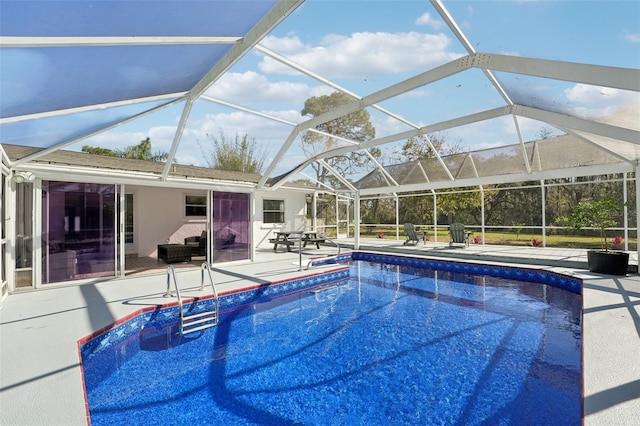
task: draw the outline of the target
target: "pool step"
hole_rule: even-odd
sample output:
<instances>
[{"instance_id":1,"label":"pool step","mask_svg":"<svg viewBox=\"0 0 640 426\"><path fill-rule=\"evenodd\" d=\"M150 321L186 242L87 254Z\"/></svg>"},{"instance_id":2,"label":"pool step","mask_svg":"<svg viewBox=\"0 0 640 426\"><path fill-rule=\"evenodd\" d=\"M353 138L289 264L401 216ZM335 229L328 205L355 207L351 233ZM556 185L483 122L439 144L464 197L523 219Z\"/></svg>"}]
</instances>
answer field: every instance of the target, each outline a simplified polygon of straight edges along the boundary
<instances>
[{"instance_id":1,"label":"pool step","mask_svg":"<svg viewBox=\"0 0 640 426\"><path fill-rule=\"evenodd\" d=\"M184 335L185 334L205 329L216 326L218 321L217 311L207 311L199 313L190 315L181 315L181 321L180 334Z\"/></svg>"}]
</instances>

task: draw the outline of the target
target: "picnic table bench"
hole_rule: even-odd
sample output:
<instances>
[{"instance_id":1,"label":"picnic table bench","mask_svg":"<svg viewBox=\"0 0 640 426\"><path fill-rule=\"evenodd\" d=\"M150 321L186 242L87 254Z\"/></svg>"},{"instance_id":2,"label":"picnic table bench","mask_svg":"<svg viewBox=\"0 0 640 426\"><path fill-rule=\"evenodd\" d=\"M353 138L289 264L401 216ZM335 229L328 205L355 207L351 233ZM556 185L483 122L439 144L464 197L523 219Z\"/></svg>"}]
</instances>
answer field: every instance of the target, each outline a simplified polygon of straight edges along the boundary
<instances>
[{"instance_id":1,"label":"picnic table bench","mask_svg":"<svg viewBox=\"0 0 640 426\"><path fill-rule=\"evenodd\" d=\"M276 231L276 238L270 238L268 242L274 244L274 251L277 250L278 245L286 245L289 252L291 251L291 246L302 243L302 247L306 247L308 243L315 244L318 249L320 248L319 244L325 242L325 238L318 236L318 233L314 231ZM289 237L293 235L296 237L291 238Z\"/></svg>"}]
</instances>

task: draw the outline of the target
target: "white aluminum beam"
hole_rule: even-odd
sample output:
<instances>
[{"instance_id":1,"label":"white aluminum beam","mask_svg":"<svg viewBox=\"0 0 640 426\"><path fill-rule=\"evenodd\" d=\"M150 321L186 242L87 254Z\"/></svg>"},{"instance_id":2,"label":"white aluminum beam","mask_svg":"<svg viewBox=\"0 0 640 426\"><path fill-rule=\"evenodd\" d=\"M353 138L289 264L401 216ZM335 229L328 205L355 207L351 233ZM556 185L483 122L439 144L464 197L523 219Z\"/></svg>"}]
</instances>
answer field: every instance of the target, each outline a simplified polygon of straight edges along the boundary
<instances>
[{"instance_id":1,"label":"white aluminum beam","mask_svg":"<svg viewBox=\"0 0 640 426\"><path fill-rule=\"evenodd\" d=\"M323 160L318 160L319 165L320 164L328 170L341 182L350 190L355 193L358 190L353 186L354 185L350 182L344 177L335 169Z\"/></svg>"},{"instance_id":2,"label":"white aluminum beam","mask_svg":"<svg viewBox=\"0 0 640 426\"><path fill-rule=\"evenodd\" d=\"M624 162L635 163L636 161L619 154L590 140L570 129L563 129L564 131L582 141L604 152L608 153L608 154L617 158Z\"/></svg>"},{"instance_id":3,"label":"white aluminum beam","mask_svg":"<svg viewBox=\"0 0 640 426\"><path fill-rule=\"evenodd\" d=\"M232 66L261 40L268 33L299 6L303 3L303 0L281 0L243 37L242 42L234 45L230 50L193 88L190 92L190 98L194 100L201 95Z\"/></svg>"},{"instance_id":4,"label":"white aluminum beam","mask_svg":"<svg viewBox=\"0 0 640 426\"><path fill-rule=\"evenodd\" d=\"M471 67L497 70L586 83L637 91L640 87L640 72L637 70L544 60L489 54L475 54L454 61L387 88L337 109L321 115L298 125L299 130L312 127L405 92ZM517 105L504 107L512 113L556 125L561 128L573 128L600 135L633 143L640 143L639 132L547 111ZM359 148L368 148L411 137L468 124L468 117L463 117L422 128L417 131L409 131L383 138L375 139L361 143ZM356 150L352 147L342 147L324 153L314 158L326 158L332 155L337 155ZM485 117L474 121L481 121L495 117ZM505 110L501 109L501 116Z\"/></svg>"},{"instance_id":5,"label":"white aluminum beam","mask_svg":"<svg viewBox=\"0 0 640 426\"><path fill-rule=\"evenodd\" d=\"M561 128L565 128L578 130L610 138L636 144L640 144L640 132L638 131L607 124L560 113L524 106L518 105L513 108L515 114L551 124Z\"/></svg>"},{"instance_id":6,"label":"white aluminum beam","mask_svg":"<svg viewBox=\"0 0 640 426\"><path fill-rule=\"evenodd\" d=\"M376 170L378 170L385 178L388 182L390 181L392 185L398 186L398 183L387 171L370 152L370 151L365 149L365 152L370 159L374 164L376 166Z\"/></svg>"},{"instance_id":7,"label":"white aluminum beam","mask_svg":"<svg viewBox=\"0 0 640 426\"><path fill-rule=\"evenodd\" d=\"M317 185L325 187L329 191L333 193L335 192L335 188L333 188L321 182L315 178L308 175L304 173L298 173L301 175L316 183ZM314 189L314 192L317 192L317 188L311 188L309 189Z\"/></svg>"},{"instance_id":8,"label":"white aluminum beam","mask_svg":"<svg viewBox=\"0 0 640 426\"><path fill-rule=\"evenodd\" d=\"M425 134L446 130L450 128L507 115L512 113L512 107L505 106L442 122L423 127L418 129L401 132L396 134L374 139L360 143L359 146L342 147L320 153L307 159L293 170L282 176L274 185L281 185L311 163L319 159L340 155L360 149L368 148L415 137ZM283 149L288 149L295 136L293 133L288 137L292 140L286 142L281 149L279 156L284 155ZM259 186L263 186L272 170L268 170L263 177ZM277 163L274 159L269 168L274 168Z\"/></svg>"},{"instance_id":9,"label":"white aluminum beam","mask_svg":"<svg viewBox=\"0 0 640 426\"><path fill-rule=\"evenodd\" d=\"M169 153L163 174L162 179L166 180L176 152L181 140L183 132L191 110L192 104L216 81L230 68L279 23L302 3L303 0L281 0L278 4L271 9L244 37L242 43L235 44L223 58L215 64L199 82L190 90L186 104Z\"/></svg>"},{"instance_id":10,"label":"white aluminum beam","mask_svg":"<svg viewBox=\"0 0 640 426\"><path fill-rule=\"evenodd\" d=\"M264 118L294 127L298 124L294 122L259 111L248 108L222 100L205 95L201 95L199 99L215 103L244 112ZM360 143L340 136L337 136L314 128L312 129L307 129L307 131L313 132L318 134L336 139L341 140L352 145L357 145Z\"/></svg>"},{"instance_id":11,"label":"white aluminum beam","mask_svg":"<svg viewBox=\"0 0 640 426\"><path fill-rule=\"evenodd\" d=\"M621 162L612 164L569 168L528 173L522 173L461 179L454 181L442 181L403 185L391 188L384 187L360 189L360 197L389 193L393 192L398 193L420 191L436 190L468 186L489 185L523 182L528 181L599 175L629 172L634 170L634 164Z\"/></svg>"},{"instance_id":12,"label":"white aluminum beam","mask_svg":"<svg viewBox=\"0 0 640 426\"><path fill-rule=\"evenodd\" d=\"M432 4L454 34L465 48L469 54L474 55L476 54L476 50L466 37L455 20L440 0L431 0ZM509 106L514 104L502 86L495 77L493 73L485 68L481 68L483 72L493 86Z\"/></svg>"},{"instance_id":13,"label":"white aluminum beam","mask_svg":"<svg viewBox=\"0 0 640 426\"><path fill-rule=\"evenodd\" d=\"M188 92L180 92L148 97L98 104L76 107L66 109L16 116L0 118L0 124L8 124L23 121L73 114L91 111L100 110L116 107L131 105L140 103L153 102L168 99L174 101L180 101Z\"/></svg>"},{"instance_id":14,"label":"white aluminum beam","mask_svg":"<svg viewBox=\"0 0 640 426\"><path fill-rule=\"evenodd\" d=\"M121 125L157 111L176 103L182 101L182 99L178 99L140 113L118 122L91 132L60 143L48 148L17 160L11 163L12 167L21 165L37 159L45 155L76 143L80 141L104 132Z\"/></svg>"},{"instance_id":15,"label":"white aluminum beam","mask_svg":"<svg viewBox=\"0 0 640 426\"><path fill-rule=\"evenodd\" d=\"M0 154L1 162L2 166L7 168L8 171L8 166L11 162L4 148L0 144Z\"/></svg>"},{"instance_id":16,"label":"white aluminum beam","mask_svg":"<svg viewBox=\"0 0 640 426\"><path fill-rule=\"evenodd\" d=\"M451 172L451 171L444 161L442 157L431 141L431 140L428 135L429 134L423 134L422 137L428 144L432 152L433 153L450 180L454 180L454 178Z\"/></svg>"},{"instance_id":17,"label":"white aluminum beam","mask_svg":"<svg viewBox=\"0 0 640 426\"><path fill-rule=\"evenodd\" d=\"M479 177L478 171L472 156L472 152L468 152L462 162L462 163L458 169L458 173L454 179L458 179L457 175L459 175L462 171L466 163L470 163L476 177Z\"/></svg>"},{"instance_id":18,"label":"white aluminum beam","mask_svg":"<svg viewBox=\"0 0 640 426\"><path fill-rule=\"evenodd\" d=\"M367 148L401 140L446 130L456 127L462 126L511 114L512 108L508 106L487 110L461 117L436 123L430 125L424 126L419 129L402 132L392 135L360 143L360 148ZM334 152L338 151L337 154L342 154L345 152L338 152L345 148L337 148Z\"/></svg>"},{"instance_id":19,"label":"white aluminum beam","mask_svg":"<svg viewBox=\"0 0 640 426\"><path fill-rule=\"evenodd\" d=\"M495 54L477 54L478 60L476 66L493 70L533 76L614 88L640 92L640 70L634 69L586 64L511 56Z\"/></svg>"},{"instance_id":20,"label":"white aluminum beam","mask_svg":"<svg viewBox=\"0 0 640 426\"><path fill-rule=\"evenodd\" d=\"M204 100L215 103L234 109L254 115L274 121L289 125L293 127L296 126L296 123L277 117L273 115L251 109L232 103L205 95L201 95L199 99Z\"/></svg>"},{"instance_id":21,"label":"white aluminum beam","mask_svg":"<svg viewBox=\"0 0 640 426\"><path fill-rule=\"evenodd\" d=\"M265 174L264 181L269 176L299 132L308 129L313 128L329 121L359 110L376 103L399 95L470 68L472 63L467 56L440 66L374 93L360 100L354 101L298 124L274 160ZM407 132L415 137L418 134L413 132Z\"/></svg>"},{"instance_id":22,"label":"white aluminum beam","mask_svg":"<svg viewBox=\"0 0 640 426\"><path fill-rule=\"evenodd\" d=\"M267 56L287 66L328 86L357 100L362 100L361 96L341 86L330 80L320 76L307 68L276 53L260 45L256 45L255 49ZM419 125L415 124L392 112L376 104L373 104L369 106L379 111L386 115L412 127L419 128Z\"/></svg>"},{"instance_id":23,"label":"white aluminum beam","mask_svg":"<svg viewBox=\"0 0 640 426\"><path fill-rule=\"evenodd\" d=\"M266 182L280 160L286 153L292 144L299 134L299 129L296 125L293 130L289 135L286 141L282 145L280 149L269 166L260 180L258 186L260 188L264 187ZM286 175L288 177L294 175L299 172L303 170L311 162L307 160ZM281 182L283 183L287 180L282 178Z\"/></svg>"},{"instance_id":24,"label":"white aluminum beam","mask_svg":"<svg viewBox=\"0 0 640 426\"><path fill-rule=\"evenodd\" d=\"M191 37L179 36L138 36L92 37L24 37L4 36L0 38L0 48L28 48L71 47L103 46L140 45L171 45L176 44L180 45L195 44L235 44L243 39L240 37L205 37L195 36Z\"/></svg>"},{"instance_id":25,"label":"white aluminum beam","mask_svg":"<svg viewBox=\"0 0 640 426\"><path fill-rule=\"evenodd\" d=\"M527 172L531 173L531 167L529 159L527 155L525 144L525 142L522 137L521 131L517 117L517 115L513 114L512 115L512 116L514 123L515 128L517 132L518 138L520 145L523 158Z\"/></svg>"},{"instance_id":26,"label":"white aluminum beam","mask_svg":"<svg viewBox=\"0 0 640 426\"><path fill-rule=\"evenodd\" d=\"M193 103L192 99L187 99L178 125L175 133L172 145L168 154L162 174L161 180L166 181L170 170L173 164L174 158L187 122Z\"/></svg>"},{"instance_id":27,"label":"white aluminum beam","mask_svg":"<svg viewBox=\"0 0 640 426\"><path fill-rule=\"evenodd\" d=\"M256 45L255 49L261 53L293 69L318 81L328 86L357 100L362 100L361 96L358 95L335 83L330 80L320 76L305 67L278 54L260 45ZM370 106L386 115L414 128L418 129L420 126L409 121L398 115L393 113L382 107L376 104ZM382 173L386 173L382 167L373 157L368 150L365 150L370 157L379 167ZM343 140L347 139L342 138L322 132L317 132L334 138L336 137ZM434 150L434 151L439 158L439 153ZM316 129L312 128L308 131L313 131Z\"/></svg>"}]
</instances>

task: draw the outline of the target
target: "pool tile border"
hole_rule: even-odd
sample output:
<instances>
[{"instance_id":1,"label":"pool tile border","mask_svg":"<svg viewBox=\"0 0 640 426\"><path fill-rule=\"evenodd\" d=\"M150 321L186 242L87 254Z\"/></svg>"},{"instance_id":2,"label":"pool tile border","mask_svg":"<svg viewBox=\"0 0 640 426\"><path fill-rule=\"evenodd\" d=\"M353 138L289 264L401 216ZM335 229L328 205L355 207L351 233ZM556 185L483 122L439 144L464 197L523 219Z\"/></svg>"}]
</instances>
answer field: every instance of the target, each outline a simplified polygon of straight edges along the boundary
<instances>
[{"instance_id":1,"label":"pool tile border","mask_svg":"<svg viewBox=\"0 0 640 426\"><path fill-rule=\"evenodd\" d=\"M496 265L448 260L439 260L430 258L396 255L387 255L360 251L356 251L351 254L351 260L360 260L374 262L380 262L407 266L478 275L485 275L500 278L511 279L549 285L556 287L578 294L582 295L582 279L547 270L528 268L520 266Z\"/></svg>"}]
</instances>

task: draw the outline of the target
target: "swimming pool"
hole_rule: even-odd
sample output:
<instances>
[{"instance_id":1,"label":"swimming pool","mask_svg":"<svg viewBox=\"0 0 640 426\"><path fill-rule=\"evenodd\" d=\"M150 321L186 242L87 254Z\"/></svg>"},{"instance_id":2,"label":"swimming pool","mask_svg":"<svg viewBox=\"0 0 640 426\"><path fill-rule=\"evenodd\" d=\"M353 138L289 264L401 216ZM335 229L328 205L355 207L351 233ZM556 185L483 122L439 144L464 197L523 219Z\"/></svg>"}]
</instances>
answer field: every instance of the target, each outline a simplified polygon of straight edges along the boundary
<instances>
[{"instance_id":1,"label":"swimming pool","mask_svg":"<svg viewBox=\"0 0 640 426\"><path fill-rule=\"evenodd\" d=\"M580 316L579 280L540 271L354 253L349 270L279 284L221 298L223 312L218 326L196 336L176 336L175 308L146 312L83 344L81 350L86 390L92 424L263 424L581 424ZM536 283L517 281L509 275L515 275Z\"/></svg>"}]
</instances>

